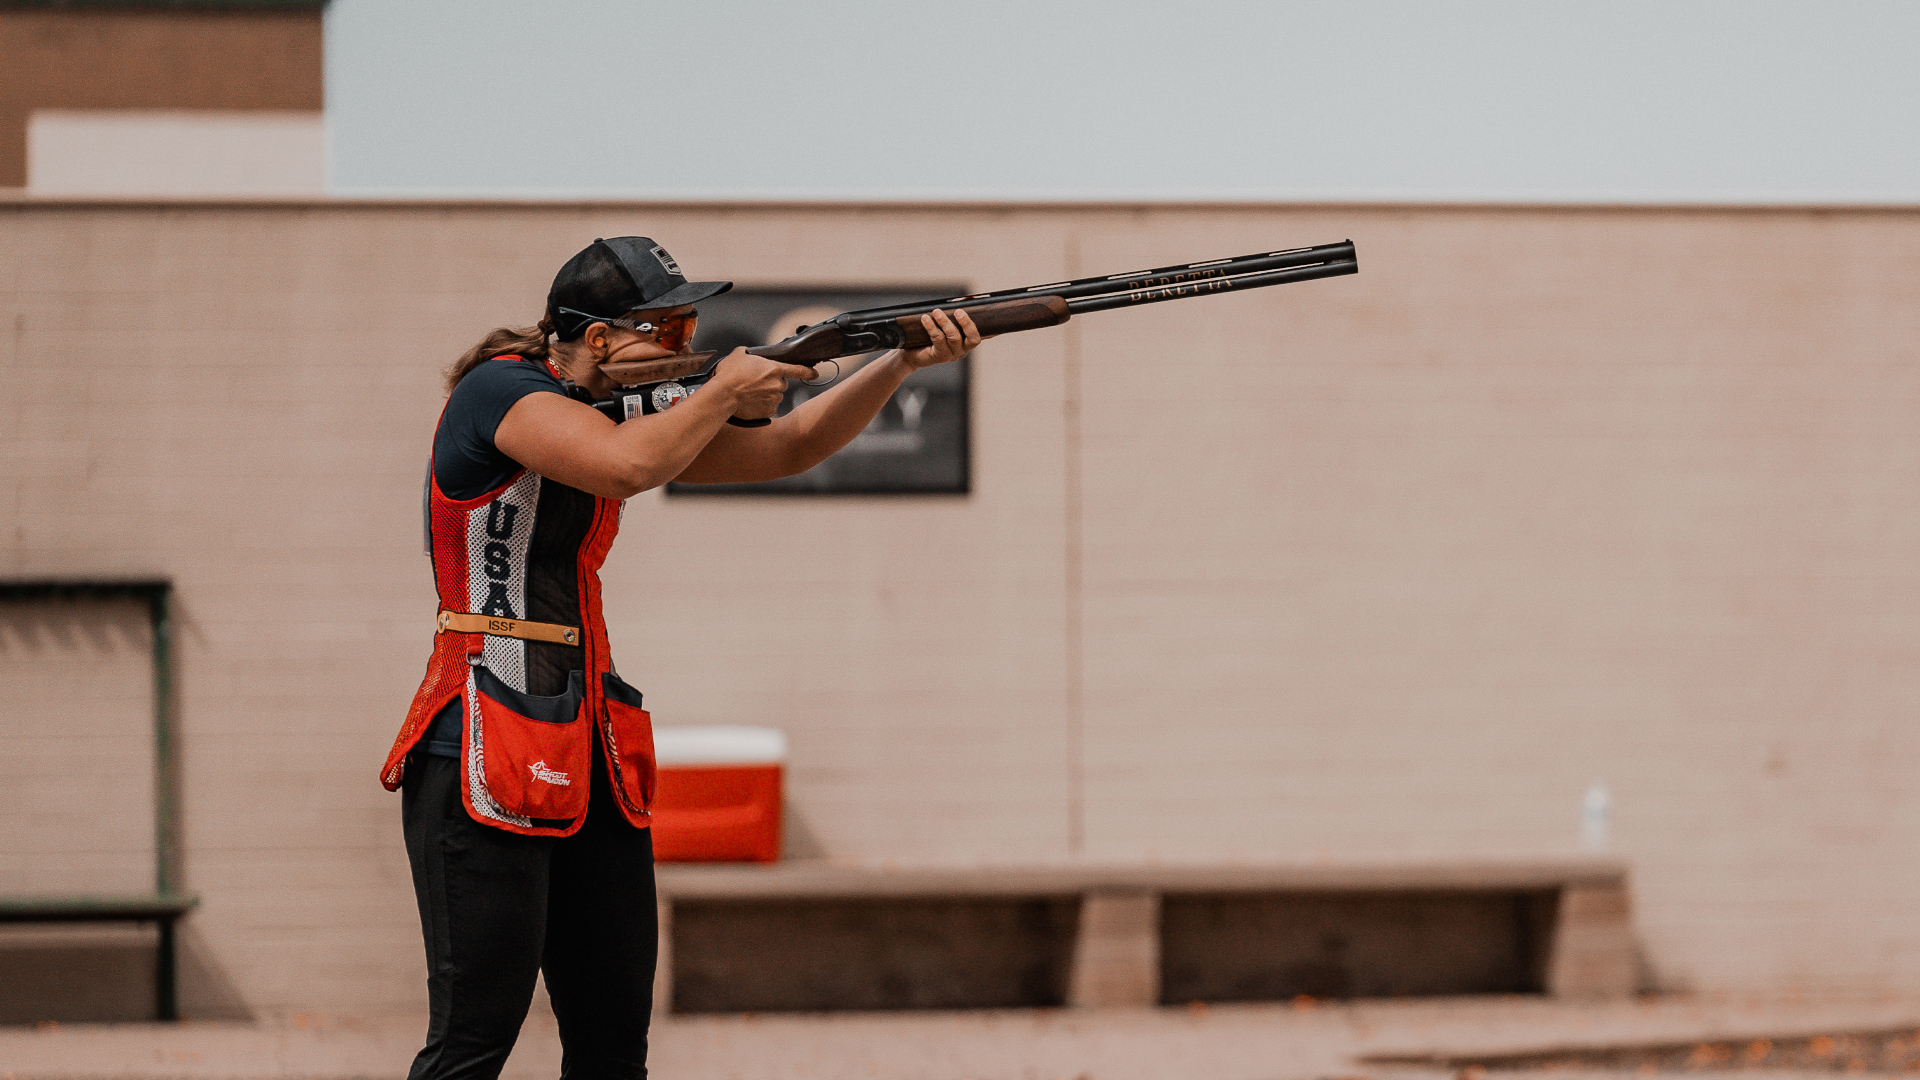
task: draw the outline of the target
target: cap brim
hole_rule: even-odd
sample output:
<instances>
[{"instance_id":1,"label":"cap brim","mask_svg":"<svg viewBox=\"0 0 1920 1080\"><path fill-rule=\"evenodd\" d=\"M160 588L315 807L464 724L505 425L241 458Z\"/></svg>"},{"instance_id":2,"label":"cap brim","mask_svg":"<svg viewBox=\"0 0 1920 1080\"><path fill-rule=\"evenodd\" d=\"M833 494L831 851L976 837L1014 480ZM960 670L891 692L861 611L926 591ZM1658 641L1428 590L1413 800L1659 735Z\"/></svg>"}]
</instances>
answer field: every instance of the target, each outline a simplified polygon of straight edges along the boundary
<instances>
[{"instance_id":1,"label":"cap brim","mask_svg":"<svg viewBox=\"0 0 1920 1080\"><path fill-rule=\"evenodd\" d=\"M647 301L643 307L634 310L657 310L692 304L729 291L734 285L731 281L690 282L678 286L661 296Z\"/></svg>"}]
</instances>

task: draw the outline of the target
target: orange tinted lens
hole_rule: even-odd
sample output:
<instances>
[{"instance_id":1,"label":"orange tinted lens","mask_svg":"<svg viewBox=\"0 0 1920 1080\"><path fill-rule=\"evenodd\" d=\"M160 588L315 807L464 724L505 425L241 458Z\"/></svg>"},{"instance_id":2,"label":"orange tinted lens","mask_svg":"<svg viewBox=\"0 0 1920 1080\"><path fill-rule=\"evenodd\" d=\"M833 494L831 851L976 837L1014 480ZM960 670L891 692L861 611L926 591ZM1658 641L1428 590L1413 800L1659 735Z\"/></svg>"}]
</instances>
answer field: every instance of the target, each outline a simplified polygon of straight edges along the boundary
<instances>
[{"instance_id":1,"label":"orange tinted lens","mask_svg":"<svg viewBox=\"0 0 1920 1080\"><path fill-rule=\"evenodd\" d=\"M697 318L697 312L689 312L684 314L668 316L659 320L659 328L655 339L664 347L679 351L685 347L692 335Z\"/></svg>"}]
</instances>

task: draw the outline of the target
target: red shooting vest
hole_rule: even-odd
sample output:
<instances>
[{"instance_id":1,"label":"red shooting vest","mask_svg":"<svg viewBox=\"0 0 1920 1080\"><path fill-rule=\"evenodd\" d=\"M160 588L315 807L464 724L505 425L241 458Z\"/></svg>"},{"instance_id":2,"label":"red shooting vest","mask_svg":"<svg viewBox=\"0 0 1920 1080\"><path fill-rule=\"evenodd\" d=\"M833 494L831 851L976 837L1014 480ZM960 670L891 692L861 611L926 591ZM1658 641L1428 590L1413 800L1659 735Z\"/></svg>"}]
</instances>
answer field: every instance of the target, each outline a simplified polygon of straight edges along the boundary
<instances>
[{"instance_id":1,"label":"red shooting vest","mask_svg":"<svg viewBox=\"0 0 1920 1080\"><path fill-rule=\"evenodd\" d=\"M480 823L527 835L564 836L579 830L588 810L594 726L598 726L617 805L636 828L649 826L655 771L651 724L639 693L619 678L610 659L598 574L619 526L622 502L597 497L523 470L493 491L469 500L448 499L431 478L427 509L430 550L441 610L579 627L581 642L573 645L490 634L439 632L425 675L383 769L382 782L391 791L402 783L406 760L438 712L455 697L463 699L462 790L468 813Z\"/></svg>"}]
</instances>

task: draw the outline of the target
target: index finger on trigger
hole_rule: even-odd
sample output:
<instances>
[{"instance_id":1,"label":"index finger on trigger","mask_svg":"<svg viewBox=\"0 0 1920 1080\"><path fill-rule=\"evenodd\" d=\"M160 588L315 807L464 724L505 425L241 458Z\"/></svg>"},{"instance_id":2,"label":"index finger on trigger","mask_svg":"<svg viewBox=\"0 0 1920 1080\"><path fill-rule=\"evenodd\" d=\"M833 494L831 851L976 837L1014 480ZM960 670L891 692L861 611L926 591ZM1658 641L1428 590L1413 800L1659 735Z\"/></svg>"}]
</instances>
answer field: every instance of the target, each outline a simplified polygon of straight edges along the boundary
<instances>
[{"instance_id":1,"label":"index finger on trigger","mask_svg":"<svg viewBox=\"0 0 1920 1080\"><path fill-rule=\"evenodd\" d=\"M817 369L809 367L781 362L775 362L775 366L779 369L779 376L786 379L811 380L818 376Z\"/></svg>"}]
</instances>

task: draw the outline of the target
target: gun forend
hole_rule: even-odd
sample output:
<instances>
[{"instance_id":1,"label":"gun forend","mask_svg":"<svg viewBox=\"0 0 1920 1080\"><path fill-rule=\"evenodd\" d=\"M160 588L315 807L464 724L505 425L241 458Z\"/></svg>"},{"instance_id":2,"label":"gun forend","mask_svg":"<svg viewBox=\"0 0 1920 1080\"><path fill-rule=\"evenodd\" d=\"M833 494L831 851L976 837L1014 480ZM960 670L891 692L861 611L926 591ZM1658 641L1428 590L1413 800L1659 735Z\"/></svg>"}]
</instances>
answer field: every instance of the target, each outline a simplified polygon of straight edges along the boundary
<instances>
[{"instance_id":1,"label":"gun forend","mask_svg":"<svg viewBox=\"0 0 1920 1080\"><path fill-rule=\"evenodd\" d=\"M1043 295L978 306L959 305L949 311L965 310L983 337L1059 325L1071 319L1067 302L1058 296ZM900 330L902 347L919 348L929 344L929 338L919 315L905 315L893 320Z\"/></svg>"}]
</instances>

